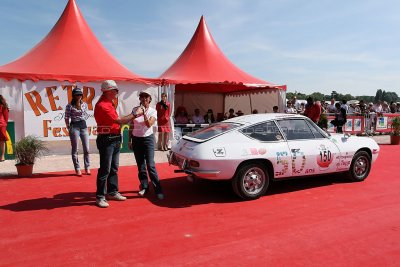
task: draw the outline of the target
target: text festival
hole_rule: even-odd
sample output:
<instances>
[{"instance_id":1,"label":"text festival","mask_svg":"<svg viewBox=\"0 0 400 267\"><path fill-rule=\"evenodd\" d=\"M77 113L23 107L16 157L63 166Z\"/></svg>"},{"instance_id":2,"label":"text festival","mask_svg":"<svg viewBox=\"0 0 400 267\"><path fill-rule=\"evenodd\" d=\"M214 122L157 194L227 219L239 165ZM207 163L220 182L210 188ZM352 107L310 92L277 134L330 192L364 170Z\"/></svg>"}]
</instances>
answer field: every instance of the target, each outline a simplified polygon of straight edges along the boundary
<instances>
[{"instance_id":1,"label":"text festival","mask_svg":"<svg viewBox=\"0 0 400 267\"><path fill-rule=\"evenodd\" d=\"M52 123L55 121L62 123L64 118L64 112L57 112L59 111L63 111L64 107L60 106L61 99L59 95L55 94L56 90L61 90L67 93L67 102L70 103L72 99L72 90L77 86L73 85L63 85L59 86L53 86L45 87L46 97L44 100L38 91L34 90L26 93L24 95L36 117L53 112L55 115L53 119L43 119L43 137L49 137L50 134L54 137L64 137L69 136L68 129L64 126L52 126ZM89 113L93 115L94 107L93 101L95 97L95 90L93 87L83 86L83 96L82 101L87 104ZM89 135L97 135L96 126L88 126Z\"/></svg>"}]
</instances>

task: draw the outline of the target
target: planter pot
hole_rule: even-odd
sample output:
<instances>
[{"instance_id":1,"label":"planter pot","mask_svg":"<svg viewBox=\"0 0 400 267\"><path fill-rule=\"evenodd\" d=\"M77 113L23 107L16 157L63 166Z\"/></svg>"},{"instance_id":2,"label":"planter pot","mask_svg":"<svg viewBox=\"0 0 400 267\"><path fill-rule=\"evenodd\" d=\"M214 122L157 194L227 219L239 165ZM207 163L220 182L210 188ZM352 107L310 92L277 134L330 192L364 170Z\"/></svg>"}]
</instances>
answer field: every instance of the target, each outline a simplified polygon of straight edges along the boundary
<instances>
[{"instance_id":1,"label":"planter pot","mask_svg":"<svg viewBox=\"0 0 400 267\"><path fill-rule=\"evenodd\" d=\"M400 136L391 135L390 138L392 146L393 145L399 145L400 143Z\"/></svg>"},{"instance_id":2,"label":"planter pot","mask_svg":"<svg viewBox=\"0 0 400 267\"><path fill-rule=\"evenodd\" d=\"M29 165L15 165L17 169L18 176L21 177L31 177L33 173L33 164Z\"/></svg>"}]
</instances>

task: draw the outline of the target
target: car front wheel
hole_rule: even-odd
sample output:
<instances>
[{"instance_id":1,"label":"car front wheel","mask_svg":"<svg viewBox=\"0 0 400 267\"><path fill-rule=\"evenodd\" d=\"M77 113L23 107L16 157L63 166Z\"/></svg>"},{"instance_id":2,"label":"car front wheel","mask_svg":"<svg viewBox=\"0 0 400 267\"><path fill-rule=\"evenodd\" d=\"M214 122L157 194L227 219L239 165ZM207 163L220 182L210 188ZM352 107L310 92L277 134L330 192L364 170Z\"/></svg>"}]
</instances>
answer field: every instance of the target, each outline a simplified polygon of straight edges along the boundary
<instances>
[{"instance_id":1,"label":"car front wheel","mask_svg":"<svg viewBox=\"0 0 400 267\"><path fill-rule=\"evenodd\" d=\"M268 173L263 165L259 164L252 163L248 164L242 166L238 171L236 175L232 181L232 186L235 193L240 197L247 200L256 199L265 194L266 191L269 185L269 178Z\"/></svg>"},{"instance_id":2,"label":"car front wheel","mask_svg":"<svg viewBox=\"0 0 400 267\"><path fill-rule=\"evenodd\" d=\"M348 174L348 178L353 181L362 181L366 179L369 174L371 167L371 159L368 153L364 151L358 151L353 158Z\"/></svg>"}]
</instances>

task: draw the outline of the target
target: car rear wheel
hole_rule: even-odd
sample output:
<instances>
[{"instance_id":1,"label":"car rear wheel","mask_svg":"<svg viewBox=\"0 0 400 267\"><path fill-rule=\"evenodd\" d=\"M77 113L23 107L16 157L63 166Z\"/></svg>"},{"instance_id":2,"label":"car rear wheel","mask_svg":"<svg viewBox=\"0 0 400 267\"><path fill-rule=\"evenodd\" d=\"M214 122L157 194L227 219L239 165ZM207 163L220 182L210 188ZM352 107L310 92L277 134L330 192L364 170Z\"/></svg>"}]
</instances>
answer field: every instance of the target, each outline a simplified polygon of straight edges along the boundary
<instances>
[{"instance_id":1,"label":"car rear wheel","mask_svg":"<svg viewBox=\"0 0 400 267\"><path fill-rule=\"evenodd\" d=\"M252 163L244 165L240 168L235 176L232 181L233 191L240 197L247 200L256 199L265 194L266 191L269 185L269 177L267 172L265 166L260 164Z\"/></svg>"},{"instance_id":2,"label":"car rear wheel","mask_svg":"<svg viewBox=\"0 0 400 267\"><path fill-rule=\"evenodd\" d=\"M353 158L348 174L348 178L353 181L362 181L366 179L369 174L371 167L371 159L368 153L364 151L358 151Z\"/></svg>"}]
</instances>

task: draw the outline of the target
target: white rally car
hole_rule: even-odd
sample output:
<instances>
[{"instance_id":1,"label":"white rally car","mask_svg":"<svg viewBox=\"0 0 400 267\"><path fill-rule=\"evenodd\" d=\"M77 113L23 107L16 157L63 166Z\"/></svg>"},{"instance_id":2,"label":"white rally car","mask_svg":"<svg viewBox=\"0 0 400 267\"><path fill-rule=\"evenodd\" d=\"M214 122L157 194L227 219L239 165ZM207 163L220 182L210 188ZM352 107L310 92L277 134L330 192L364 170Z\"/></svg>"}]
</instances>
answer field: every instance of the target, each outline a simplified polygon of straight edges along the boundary
<instances>
[{"instance_id":1,"label":"white rally car","mask_svg":"<svg viewBox=\"0 0 400 267\"><path fill-rule=\"evenodd\" d=\"M379 147L373 139L366 137L358 137L345 134L329 134L323 131L309 119L300 115L278 114L256 114L233 118L208 126L183 137L173 146L169 156L169 162L192 177L219 180L232 180L232 186L235 193L243 199L256 199L263 195L267 190L270 180L277 180L287 178L331 173L344 172L352 181L362 181L368 176L372 164L377 158L379 151Z\"/></svg>"}]
</instances>

